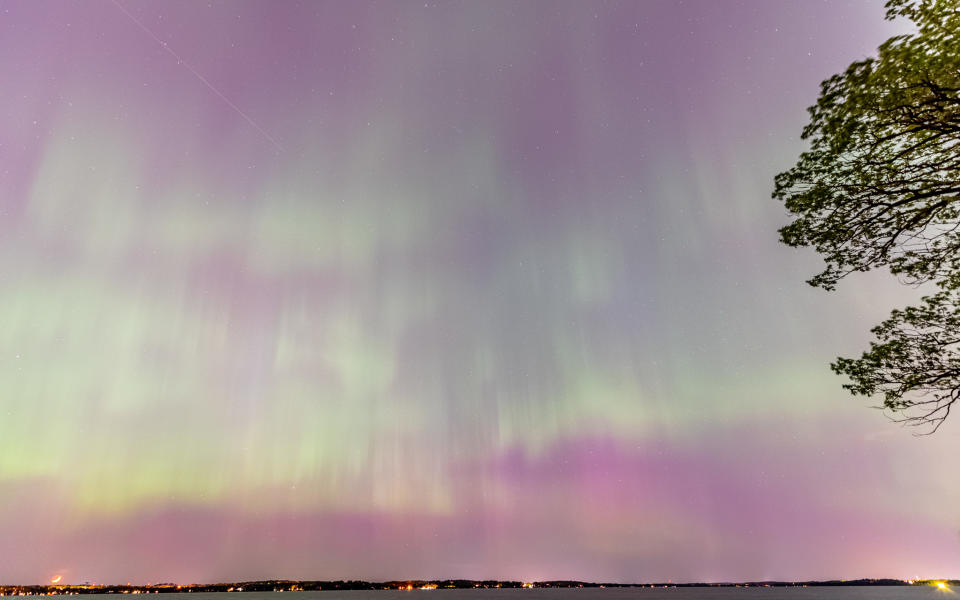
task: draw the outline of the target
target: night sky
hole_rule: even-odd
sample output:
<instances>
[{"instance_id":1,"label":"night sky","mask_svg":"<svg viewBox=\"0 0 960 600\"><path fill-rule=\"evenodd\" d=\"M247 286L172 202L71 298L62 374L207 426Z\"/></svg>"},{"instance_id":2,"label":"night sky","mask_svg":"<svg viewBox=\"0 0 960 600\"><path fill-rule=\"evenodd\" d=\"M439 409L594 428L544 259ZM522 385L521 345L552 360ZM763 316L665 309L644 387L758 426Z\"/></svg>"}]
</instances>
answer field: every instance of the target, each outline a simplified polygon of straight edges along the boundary
<instances>
[{"instance_id":1,"label":"night sky","mask_svg":"<svg viewBox=\"0 0 960 600\"><path fill-rule=\"evenodd\" d=\"M905 27L883 21L883 3L839 1L450 2L82 1L0 0L0 583L69 582L215 581L266 578L571 578L612 581L960 577L960 423L950 421L933 437L917 438L841 388L828 363L866 348L871 326L918 295L884 273L853 277L831 294L803 283L822 266L814 252L781 246L776 231L788 218L771 196L773 174L790 167L804 146L798 135L821 82Z\"/></svg>"}]
</instances>

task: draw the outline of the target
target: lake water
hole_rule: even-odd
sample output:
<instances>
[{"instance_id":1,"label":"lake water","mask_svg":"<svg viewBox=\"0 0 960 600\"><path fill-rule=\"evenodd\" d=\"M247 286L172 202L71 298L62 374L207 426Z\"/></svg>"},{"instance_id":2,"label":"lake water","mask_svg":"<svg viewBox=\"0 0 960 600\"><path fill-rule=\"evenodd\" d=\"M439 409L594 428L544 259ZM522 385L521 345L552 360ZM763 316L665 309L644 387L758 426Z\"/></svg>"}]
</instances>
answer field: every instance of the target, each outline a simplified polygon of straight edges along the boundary
<instances>
[{"instance_id":1,"label":"lake water","mask_svg":"<svg viewBox=\"0 0 960 600\"><path fill-rule=\"evenodd\" d=\"M733 600L824 600L828 599L851 600L948 599L954 597L954 591L944 592L928 586L864 586L860 587L712 588L650 588L518 589L505 589L410 591L337 591L285 592L281 595L273 592L247 592L231 594L229 600L620 600ZM227 600L227 595L222 593L157 594L157 600ZM108 595L84 595L77 599L118 600L118 594Z\"/></svg>"}]
</instances>

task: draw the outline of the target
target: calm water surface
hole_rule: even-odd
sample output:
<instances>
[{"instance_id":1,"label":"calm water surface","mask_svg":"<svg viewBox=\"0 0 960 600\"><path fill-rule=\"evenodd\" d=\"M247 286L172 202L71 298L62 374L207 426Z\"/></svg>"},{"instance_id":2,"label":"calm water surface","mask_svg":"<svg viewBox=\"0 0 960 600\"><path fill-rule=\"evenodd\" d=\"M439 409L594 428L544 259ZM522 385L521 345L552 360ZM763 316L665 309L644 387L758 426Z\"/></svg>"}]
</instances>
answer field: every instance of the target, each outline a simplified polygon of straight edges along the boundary
<instances>
[{"instance_id":1,"label":"calm water surface","mask_svg":"<svg viewBox=\"0 0 960 600\"><path fill-rule=\"evenodd\" d=\"M689 600L703 598L709 600L743 599L784 600L824 600L828 599L851 600L948 599L956 597L954 592L943 592L927 586L908 587L904 586L876 587L748 588L627 588L543 589L399 591L328 591L275 593L271 592L246 592L230 595L229 600ZM157 600L228 600L224 593L189 593L185 594L157 594ZM118 600L118 595L82 595L78 599Z\"/></svg>"}]
</instances>

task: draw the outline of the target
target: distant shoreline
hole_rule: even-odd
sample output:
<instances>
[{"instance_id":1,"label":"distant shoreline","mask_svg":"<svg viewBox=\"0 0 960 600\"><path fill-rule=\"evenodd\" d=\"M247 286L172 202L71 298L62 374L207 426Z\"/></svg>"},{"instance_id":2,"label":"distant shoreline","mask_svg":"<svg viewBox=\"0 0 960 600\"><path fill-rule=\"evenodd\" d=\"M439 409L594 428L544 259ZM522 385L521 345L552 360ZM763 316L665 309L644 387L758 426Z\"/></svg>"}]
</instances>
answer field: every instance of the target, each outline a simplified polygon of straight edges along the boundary
<instances>
[{"instance_id":1,"label":"distant shoreline","mask_svg":"<svg viewBox=\"0 0 960 600\"><path fill-rule=\"evenodd\" d=\"M351 580L331 581L310 581L276 580L207 584L181 584L165 583L141 585L58 584L42 585L0 585L0 596L104 594L210 593L329 591L408 591L458 589L511 589L534 588L541 589L675 587L788 587L863 586L935 586L939 584L950 586L960 586L960 580L921 580L875 579L808 581L709 582L607 583L564 580L526 582L487 580L447 580L401 580L382 582L372 582Z\"/></svg>"}]
</instances>

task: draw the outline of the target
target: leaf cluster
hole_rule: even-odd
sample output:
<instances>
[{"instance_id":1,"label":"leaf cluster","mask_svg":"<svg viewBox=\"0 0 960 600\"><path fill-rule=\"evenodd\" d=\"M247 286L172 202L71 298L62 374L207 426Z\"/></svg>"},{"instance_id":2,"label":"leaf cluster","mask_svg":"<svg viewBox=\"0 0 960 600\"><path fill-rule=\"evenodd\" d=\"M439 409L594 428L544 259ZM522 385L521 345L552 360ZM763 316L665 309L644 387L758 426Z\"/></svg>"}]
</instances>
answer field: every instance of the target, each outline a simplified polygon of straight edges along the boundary
<instances>
[{"instance_id":1,"label":"leaf cluster","mask_svg":"<svg viewBox=\"0 0 960 600\"><path fill-rule=\"evenodd\" d=\"M849 274L885 267L905 284L935 283L942 292L923 299L921 306L893 312L889 319L873 330L878 339L860 359L839 359L831 368L853 380L846 388L860 395L883 394L885 408L901 413L910 424L939 426L955 399L960 381L950 374L957 368L958 350L954 340L960 328L957 316L960 285L960 7L957 0L889 0L886 18L908 18L917 26L914 33L892 37L879 47L877 56L852 63L847 70L822 82L818 102L809 109L810 119L801 136L810 143L794 167L776 176L773 197L783 202L793 221L780 229L781 241L789 246L812 246L824 259L826 267L807 282L830 291Z\"/></svg>"},{"instance_id":2,"label":"leaf cluster","mask_svg":"<svg viewBox=\"0 0 960 600\"><path fill-rule=\"evenodd\" d=\"M923 298L921 305L893 311L890 317L872 330L877 339L859 359L839 358L831 366L836 373L847 375L852 382L843 386L854 394L868 396L879 394L884 398L882 407L901 415L893 420L913 426L924 426L931 433L937 430L950 413L951 408L960 396L960 294L956 290L946 290Z\"/></svg>"}]
</instances>

